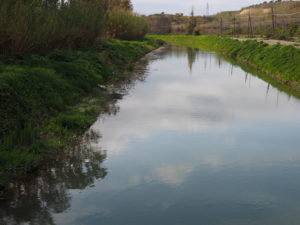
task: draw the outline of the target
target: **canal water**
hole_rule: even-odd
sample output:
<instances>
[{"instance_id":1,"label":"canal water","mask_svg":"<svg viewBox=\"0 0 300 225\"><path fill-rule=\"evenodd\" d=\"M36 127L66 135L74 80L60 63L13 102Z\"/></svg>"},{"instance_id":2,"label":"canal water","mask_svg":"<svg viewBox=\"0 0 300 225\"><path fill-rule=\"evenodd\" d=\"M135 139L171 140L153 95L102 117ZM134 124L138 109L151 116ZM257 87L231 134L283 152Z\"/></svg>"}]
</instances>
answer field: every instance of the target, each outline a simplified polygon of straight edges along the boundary
<instances>
[{"instance_id":1,"label":"canal water","mask_svg":"<svg viewBox=\"0 0 300 225\"><path fill-rule=\"evenodd\" d=\"M160 52L146 57L136 73L138 79L126 87L127 94L122 99L111 105L110 113L101 115L82 140L69 149L53 164L47 166L32 177L11 184L6 196L0 200L0 224L115 225L300 225L300 100L279 90L256 76L212 53L184 47L171 47Z\"/></svg>"}]
</instances>

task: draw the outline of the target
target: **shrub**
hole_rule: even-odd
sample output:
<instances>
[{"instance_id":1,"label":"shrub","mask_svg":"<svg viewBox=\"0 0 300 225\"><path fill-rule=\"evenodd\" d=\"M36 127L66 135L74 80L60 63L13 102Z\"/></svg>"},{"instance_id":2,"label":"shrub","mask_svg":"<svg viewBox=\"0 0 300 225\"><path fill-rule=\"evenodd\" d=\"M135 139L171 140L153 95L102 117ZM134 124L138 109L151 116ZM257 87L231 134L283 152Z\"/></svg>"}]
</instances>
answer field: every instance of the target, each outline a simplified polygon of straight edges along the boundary
<instances>
[{"instance_id":1,"label":"shrub","mask_svg":"<svg viewBox=\"0 0 300 225\"><path fill-rule=\"evenodd\" d=\"M297 35L298 30L298 26L299 25L293 24L291 25L290 25L286 28L278 28L273 31L272 29L267 29L265 32L265 37L268 38L276 39L281 40L287 40L291 39L295 36Z\"/></svg>"},{"instance_id":2,"label":"shrub","mask_svg":"<svg viewBox=\"0 0 300 225\"><path fill-rule=\"evenodd\" d=\"M288 33L290 37L294 37L296 34L298 30L299 26L297 24L293 24L289 26L288 29Z\"/></svg>"},{"instance_id":3,"label":"shrub","mask_svg":"<svg viewBox=\"0 0 300 225\"><path fill-rule=\"evenodd\" d=\"M87 128L92 124L101 108L106 111L108 107L108 95L97 88L98 84L105 84L112 83L121 78L124 79L125 75L121 72L127 69L132 70L131 63L158 44L153 40L146 40L142 42L111 40L99 43L95 47L83 50L56 50L46 54L27 54L0 58L0 166L0 186L1 184L1 174L6 173L6 169L35 164L46 158L61 147L65 145L67 140ZM85 96L94 96L88 98Z\"/></svg>"},{"instance_id":4,"label":"shrub","mask_svg":"<svg viewBox=\"0 0 300 225\"><path fill-rule=\"evenodd\" d=\"M48 51L55 48L72 48L88 46L95 42L103 30L105 19L105 11L102 4L85 1L74 0L60 5L54 4L47 4L47 1L30 1L18 0L12 1L0 0L0 54L14 54L32 52Z\"/></svg>"},{"instance_id":5,"label":"shrub","mask_svg":"<svg viewBox=\"0 0 300 225\"><path fill-rule=\"evenodd\" d=\"M107 32L110 37L118 39L131 40L135 40L142 39L147 32L148 28L146 20L138 16L126 11L122 11L118 10L120 11L111 11L108 16L108 19L106 27Z\"/></svg>"}]
</instances>

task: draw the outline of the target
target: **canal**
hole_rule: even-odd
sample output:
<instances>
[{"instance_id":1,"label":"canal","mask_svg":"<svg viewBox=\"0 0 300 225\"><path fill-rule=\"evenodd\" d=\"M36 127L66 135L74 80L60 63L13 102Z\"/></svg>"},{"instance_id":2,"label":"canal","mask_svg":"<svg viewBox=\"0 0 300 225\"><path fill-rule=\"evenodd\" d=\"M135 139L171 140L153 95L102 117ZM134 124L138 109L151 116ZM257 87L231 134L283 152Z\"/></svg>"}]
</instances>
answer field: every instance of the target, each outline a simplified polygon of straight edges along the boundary
<instances>
[{"instance_id":1,"label":"canal","mask_svg":"<svg viewBox=\"0 0 300 225\"><path fill-rule=\"evenodd\" d=\"M120 100L112 104L109 113L100 115L98 119L80 141L76 142L62 153L55 162L28 178L12 183L4 199L0 199L0 224L113 225L283 225L299 225L300 218L300 100L274 87L258 77L227 61L214 53L183 47L169 47L157 53L153 53L144 59L136 72L137 79L124 88L125 96Z\"/></svg>"}]
</instances>

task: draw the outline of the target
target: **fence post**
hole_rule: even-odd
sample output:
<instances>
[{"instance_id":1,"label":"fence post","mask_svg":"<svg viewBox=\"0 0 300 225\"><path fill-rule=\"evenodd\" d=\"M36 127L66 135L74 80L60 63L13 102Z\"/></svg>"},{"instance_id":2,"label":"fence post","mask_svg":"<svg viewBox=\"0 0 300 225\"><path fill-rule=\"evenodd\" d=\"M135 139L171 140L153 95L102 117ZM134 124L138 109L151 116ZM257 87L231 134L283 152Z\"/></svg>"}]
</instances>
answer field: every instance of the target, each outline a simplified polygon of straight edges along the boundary
<instances>
[{"instance_id":1,"label":"fence post","mask_svg":"<svg viewBox=\"0 0 300 225\"><path fill-rule=\"evenodd\" d=\"M271 8L272 16L272 31L274 35L275 32L275 17L273 4Z\"/></svg>"},{"instance_id":2,"label":"fence post","mask_svg":"<svg viewBox=\"0 0 300 225\"><path fill-rule=\"evenodd\" d=\"M234 15L233 22L233 30L232 34L235 35L236 27L236 18Z\"/></svg>"},{"instance_id":3,"label":"fence post","mask_svg":"<svg viewBox=\"0 0 300 225\"><path fill-rule=\"evenodd\" d=\"M222 36L223 32L223 20L221 16L220 21L220 33Z\"/></svg>"},{"instance_id":4,"label":"fence post","mask_svg":"<svg viewBox=\"0 0 300 225\"><path fill-rule=\"evenodd\" d=\"M249 9L248 22L248 37L253 37L253 32L252 21L250 11Z\"/></svg>"}]
</instances>

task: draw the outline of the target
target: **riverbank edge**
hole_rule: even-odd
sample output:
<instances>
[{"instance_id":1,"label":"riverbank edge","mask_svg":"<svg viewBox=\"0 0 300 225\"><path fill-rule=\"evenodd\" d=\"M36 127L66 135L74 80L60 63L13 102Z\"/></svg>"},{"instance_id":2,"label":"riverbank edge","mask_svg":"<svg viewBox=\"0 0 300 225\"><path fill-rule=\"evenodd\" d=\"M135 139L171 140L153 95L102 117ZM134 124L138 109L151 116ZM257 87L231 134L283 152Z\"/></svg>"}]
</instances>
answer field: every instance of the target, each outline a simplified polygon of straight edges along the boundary
<instances>
[{"instance_id":1,"label":"riverbank edge","mask_svg":"<svg viewBox=\"0 0 300 225\"><path fill-rule=\"evenodd\" d=\"M5 185L11 180L21 177L31 171L38 169L43 162L54 159L58 151L68 145L75 138L81 135L94 123L101 112L109 112L110 105L114 103L119 96L110 93L109 88L130 79L133 73L135 63L145 55L161 46L163 42L151 39L140 41L123 41L115 40L105 41L91 49L75 50L59 50L59 52L51 52L44 55L26 55L7 58L2 56L0 63L0 81L4 81L0 87L0 99L3 103L0 109L3 118L1 128L6 129L5 124L10 130L4 135L0 136L0 187ZM4 122L12 120L18 120L18 113L13 114L8 105L14 103L11 107L17 111L20 107L16 104L23 105L33 101L33 107L37 108L36 112L26 115L20 120L24 123L12 123L16 127ZM81 80L90 74L85 74L76 77L64 70L74 66L74 62L88 61L91 57L95 61L90 64L82 64L86 68L81 72L97 72L93 78L87 77L90 81ZM28 81L39 85L40 93L30 93L38 90L25 87L23 91L19 90L24 74L19 74L12 79L15 74L10 72L17 70L26 73ZM64 99L62 95L70 94L75 96L65 101L60 101L58 107L52 103L53 99L45 100L48 94L43 93L42 89L51 90L56 93L54 98ZM50 79L39 82L33 79L41 79L33 76L32 81L29 73L36 70L51 73ZM53 81L57 79L63 80L66 90L58 90L53 85L61 84ZM35 99L31 96L40 96L44 99ZM9 100L4 102L3 96L8 96ZM51 59L55 54L56 60ZM7 70L12 74L6 74ZM66 63L60 65L62 61ZM59 66L67 67L63 69ZM24 93L25 97L20 95ZM51 105L46 107L42 105Z\"/></svg>"},{"instance_id":2,"label":"riverbank edge","mask_svg":"<svg viewBox=\"0 0 300 225\"><path fill-rule=\"evenodd\" d=\"M213 51L224 56L255 69L269 77L275 82L287 88L292 89L291 92L298 97L300 96L300 50L292 46L285 46L278 44L271 46L264 43L253 40L241 41L232 39L227 37L215 36L197 36L175 35L151 35L149 37L164 41L172 45L179 46L183 46L202 49L209 51Z\"/></svg>"}]
</instances>

